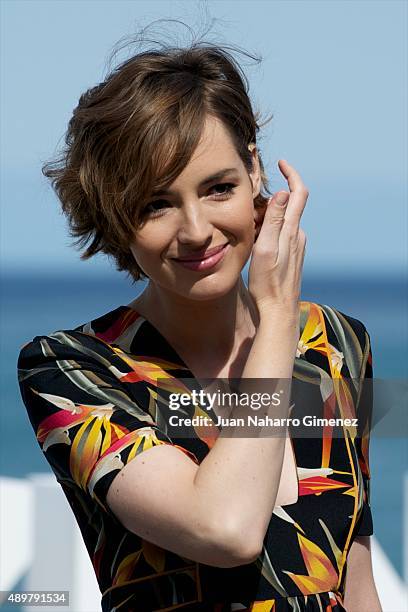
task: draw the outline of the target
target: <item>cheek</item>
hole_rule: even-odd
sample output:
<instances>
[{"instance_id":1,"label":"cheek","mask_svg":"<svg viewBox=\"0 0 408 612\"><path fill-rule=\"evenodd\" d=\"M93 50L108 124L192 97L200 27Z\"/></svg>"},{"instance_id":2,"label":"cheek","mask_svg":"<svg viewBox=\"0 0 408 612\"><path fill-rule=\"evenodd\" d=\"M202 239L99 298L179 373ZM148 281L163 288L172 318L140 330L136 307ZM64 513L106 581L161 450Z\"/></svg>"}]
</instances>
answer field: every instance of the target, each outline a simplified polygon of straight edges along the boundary
<instances>
[{"instance_id":1,"label":"cheek","mask_svg":"<svg viewBox=\"0 0 408 612\"><path fill-rule=\"evenodd\" d=\"M232 207L228 212L228 224L231 232L235 234L238 239L246 241L253 239L254 235L255 224L254 209L252 200L246 200L239 206Z\"/></svg>"},{"instance_id":2,"label":"cheek","mask_svg":"<svg viewBox=\"0 0 408 612\"><path fill-rule=\"evenodd\" d=\"M150 261L154 261L154 257L152 257L155 253L154 243L146 241L139 238L133 242L130 247L130 250L136 262L143 267L145 263Z\"/></svg>"},{"instance_id":3,"label":"cheek","mask_svg":"<svg viewBox=\"0 0 408 612\"><path fill-rule=\"evenodd\" d=\"M134 259L141 269L151 278L155 277L160 273L164 263L163 258L163 254L168 247L167 236L165 232L160 231L160 228L150 231L152 229L149 226L149 231L141 231L136 234L133 241L129 247Z\"/></svg>"},{"instance_id":4,"label":"cheek","mask_svg":"<svg viewBox=\"0 0 408 612\"><path fill-rule=\"evenodd\" d=\"M142 258L150 254L157 253L162 247L162 241L160 240L160 236L156 231L156 233L149 231L139 231L135 236L130 248L132 253L135 258Z\"/></svg>"}]
</instances>

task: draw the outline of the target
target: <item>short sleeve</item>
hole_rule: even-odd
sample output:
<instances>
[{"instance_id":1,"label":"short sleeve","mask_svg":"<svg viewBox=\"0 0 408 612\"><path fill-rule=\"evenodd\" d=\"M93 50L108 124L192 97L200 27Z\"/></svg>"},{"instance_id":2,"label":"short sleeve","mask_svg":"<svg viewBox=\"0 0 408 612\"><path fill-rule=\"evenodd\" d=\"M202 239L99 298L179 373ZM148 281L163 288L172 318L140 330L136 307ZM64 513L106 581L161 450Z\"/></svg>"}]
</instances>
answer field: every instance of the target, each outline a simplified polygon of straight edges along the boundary
<instances>
[{"instance_id":1,"label":"short sleeve","mask_svg":"<svg viewBox=\"0 0 408 612\"><path fill-rule=\"evenodd\" d=\"M106 495L110 485L118 472L138 454L160 444L173 444L197 463L195 455L186 449L173 443L155 420L155 394L148 363L120 358L120 351L116 351L108 344L94 336L73 330L56 332L46 336L38 336L22 347L18 360L18 377L21 395L38 442L59 483L69 487L78 487L109 514L115 516L106 503Z\"/></svg>"},{"instance_id":2,"label":"short sleeve","mask_svg":"<svg viewBox=\"0 0 408 612\"><path fill-rule=\"evenodd\" d=\"M358 521L355 534L365 536L373 535L373 522L370 504L370 476L369 454L370 432L372 419L373 401L373 377L372 354L370 337L365 327L365 346L363 354L362 368L360 377L361 381L361 390L357 407L357 415L359 419L358 428L358 436L355 440L361 474L362 484L362 509Z\"/></svg>"}]
</instances>

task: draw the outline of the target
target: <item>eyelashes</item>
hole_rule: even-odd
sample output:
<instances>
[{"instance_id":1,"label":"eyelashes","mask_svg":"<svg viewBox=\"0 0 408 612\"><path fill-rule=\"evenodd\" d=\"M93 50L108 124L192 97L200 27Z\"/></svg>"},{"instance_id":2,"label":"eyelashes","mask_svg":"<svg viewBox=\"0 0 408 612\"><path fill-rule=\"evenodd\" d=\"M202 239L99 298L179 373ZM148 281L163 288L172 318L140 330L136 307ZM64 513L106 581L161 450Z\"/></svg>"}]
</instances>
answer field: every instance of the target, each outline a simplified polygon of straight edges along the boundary
<instances>
[{"instance_id":1,"label":"eyelashes","mask_svg":"<svg viewBox=\"0 0 408 612\"><path fill-rule=\"evenodd\" d=\"M214 193L213 192L212 196L215 200L222 201L229 199L234 193L236 185L232 183L221 183L213 186L210 190L210 192L216 189L220 189L223 191ZM166 208L156 209L149 208L158 205L165 205L169 203L164 200L156 200L147 205L141 212L141 217L147 217L151 219L155 219L160 217L166 214Z\"/></svg>"},{"instance_id":2,"label":"eyelashes","mask_svg":"<svg viewBox=\"0 0 408 612\"><path fill-rule=\"evenodd\" d=\"M214 194L219 197L216 199L228 199L234 192L235 185L232 183L222 183L214 186L213 189L220 187L226 190L221 193L217 194Z\"/></svg>"}]
</instances>

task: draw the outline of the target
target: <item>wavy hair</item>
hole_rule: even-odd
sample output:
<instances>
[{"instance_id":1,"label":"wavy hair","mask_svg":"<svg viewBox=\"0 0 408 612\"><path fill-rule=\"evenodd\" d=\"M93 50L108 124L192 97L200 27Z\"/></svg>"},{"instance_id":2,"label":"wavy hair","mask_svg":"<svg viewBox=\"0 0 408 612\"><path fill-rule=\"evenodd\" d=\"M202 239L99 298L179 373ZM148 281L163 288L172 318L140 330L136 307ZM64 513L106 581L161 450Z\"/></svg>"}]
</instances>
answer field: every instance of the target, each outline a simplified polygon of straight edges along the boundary
<instances>
[{"instance_id":1,"label":"wavy hair","mask_svg":"<svg viewBox=\"0 0 408 612\"><path fill-rule=\"evenodd\" d=\"M41 170L49 178L62 206L74 244L84 250L80 259L85 260L101 252L113 258L118 270L124 270L136 281L147 277L136 263L129 247L136 228L141 221L140 212L149 201L153 191L164 189L178 176L188 163L199 142L207 115L220 119L228 132L248 172L253 168L248 144L257 142L259 114L254 112L250 101L248 80L233 55L237 51L253 59L260 59L238 48L201 41L184 46L154 44L119 64L103 81L82 94L69 122L63 150L57 158L46 163ZM262 160L259 154L262 179L261 193L254 200L254 206L265 206L269 192Z\"/></svg>"}]
</instances>

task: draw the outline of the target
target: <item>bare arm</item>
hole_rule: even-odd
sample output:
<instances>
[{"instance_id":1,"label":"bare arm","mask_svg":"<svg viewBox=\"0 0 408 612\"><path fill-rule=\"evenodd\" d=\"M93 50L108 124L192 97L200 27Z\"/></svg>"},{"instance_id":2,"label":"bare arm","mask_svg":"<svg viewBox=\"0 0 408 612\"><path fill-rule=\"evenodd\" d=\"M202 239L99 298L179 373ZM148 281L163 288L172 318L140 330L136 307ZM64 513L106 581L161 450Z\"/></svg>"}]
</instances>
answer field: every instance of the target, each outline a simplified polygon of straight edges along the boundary
<instances>
[{"instance_id":1,"label":"bare arm","mask_svg":"<svg viewBox=\"0 0 408 612\"><path fill-rule=\"evenodd\" d=\"M169 445L160 445L140 454L124 467L114 480L108 492L107 502L124 525L142 537L162 547L199 562L220 567L229 567L251 561L257 556L275 503L282 467L285 437L245 438L226 438L218 438L199 467L179 450ZM294 357L296 350L293 331L296 325L282 324L281 319L277 324L266 327L257 334L245 370L265 367L264 377L271 361L270 357L274 344L281 350L285 341ZM288 356L286 365L288 378L292 362ZM282 365L281 361L279 367L282 374Z\"/></svg>"},{"instance_id":2,"label":"bare arm","mask_svg":"<svg viewBox=\"0 0 408 612\"><path fill-rule=\"evenodd\" d=\"M354 541L348 554L347 561L347 575L346 579L344 604L346 609L350 612L383 612L374 581L372 566L370 540L370 536L357 536Z\"/></svg>"},{"instance_id":3,"label":"bare arm","mask_svg":"<svg viewBox=\"0 0 408 612\"><path fill-rule=\"evenodd\" d=\"M285 443L285 435L278 437L245 438L241 437L219 437L201 464L197 466L180 451L168 445L162 445L140 455L127 464L115 478L108 492L107 502L124 525L145 539L187 558L218 567L231 567L248 563L258 557L276 500L282 468ZM281 380L287 390L291 379L299 334L299 297L305 242L304 233L298 227L308 194L298 174L288 163L281 161L280 166L289 183L290 193L288 208L279 206L276 195L270 202L254 249L249 278L249 290L259 310L260 324L242 375L242 380L258 378ZM269 407L267 414L282 417L289 416L289 395L279 408Z\"/></svg>"},{"instance_id":4,"label":"bare arm","mask_svg":"<svg viewBox=\"0 0 408 612\"><path fill-rule=\"evenodd\" d=\"M242 553L252 559L259 554L276 500L282 469L284 453L286 428L281 428L279 436L244 437L243 431L218 438L198 469L194 481L195 488L212 501L208 509L208 520L212 521L214 528L219 526L232 536L235 545L245 546ZM298 322L281 316L274 320L261 322L242 376L241 392L246 390L245 379L258 378L277 379L282 382L277 386L275 379L270 383L254 386L248 385L248 393L259 391L273 393L276 388L284 390L286 395L279 407L272 406L257 416L288 417L290 386L287 382L291 379L298 338ZM251 410L236 410L231 413L231 417L245 417ZM241 534L245 534L244 541Z\"/></svg>"}]
</instances>

